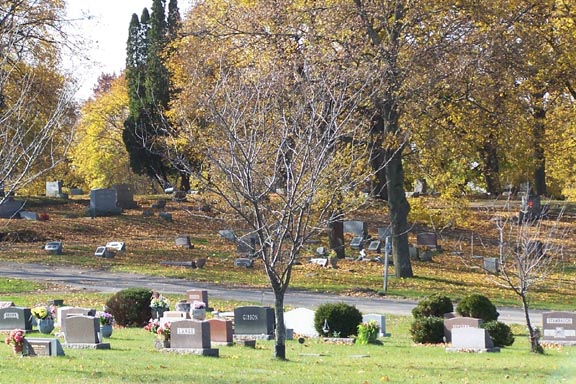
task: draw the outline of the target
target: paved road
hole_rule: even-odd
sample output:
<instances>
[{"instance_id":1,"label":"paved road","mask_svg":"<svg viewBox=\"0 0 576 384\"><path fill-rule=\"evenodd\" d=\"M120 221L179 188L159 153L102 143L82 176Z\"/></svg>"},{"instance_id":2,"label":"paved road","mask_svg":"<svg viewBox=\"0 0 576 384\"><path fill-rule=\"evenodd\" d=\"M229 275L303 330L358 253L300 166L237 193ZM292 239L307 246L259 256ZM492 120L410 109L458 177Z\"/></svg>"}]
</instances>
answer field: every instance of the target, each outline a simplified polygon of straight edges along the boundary
<instances>
[{"instance_id":1,"label":"paved road","mask_svg":"<svg viewBox=\"0 0 576 384\"><path fill-rule=\"evenodd\" d=\"M178 279L127 273L120 273L74 267L60 266L50 266L38 264L23 264L12 262L0 262L0 277L53 282L67 285L74 288L113 293L126 288L135 287L141 287L166 293L183 294L190 289L207 289L210 297L222 299L248 301L272 306L274 302L274 296L270 290L242 288L232 288ZM285 297L285 304L290 306L299 307L314 308L325 302L343 302L355 306L364 313L373 313L403 315L409 315L416 302L406 300L398 300L382 297L353 297L328 294L318 294L289 290ZM510 324L515 323L524 324L525 320L523 312L517 309L509 308L498 308L500 315L499 320ZM534 325L541 325L541 311L531 311L530 316Z\"/></svg>"}]
</instances>

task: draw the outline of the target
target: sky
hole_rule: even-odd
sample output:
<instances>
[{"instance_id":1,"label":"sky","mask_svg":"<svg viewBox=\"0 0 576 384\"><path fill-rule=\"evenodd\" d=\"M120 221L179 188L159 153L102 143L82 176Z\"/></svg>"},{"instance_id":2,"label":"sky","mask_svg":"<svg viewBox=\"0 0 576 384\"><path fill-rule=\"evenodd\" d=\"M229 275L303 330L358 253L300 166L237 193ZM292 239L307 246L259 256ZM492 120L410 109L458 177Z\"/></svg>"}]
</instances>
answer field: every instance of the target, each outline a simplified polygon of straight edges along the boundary
<instances>
[{"instance_id":1,"label":"sky","mask_svg":"<svg viewBox=\"0 0 576 384\"><path fill-rule=\"evenodd\" d=\"M66 0L68 18L74 21L71 33L84 40L81 45L81 52L65 59L67 69L71 70L80 82L80 89L77 95L77 99L84 100L91 96L93 87L101 73L114 73L118 74L125 68L125 60L126 44L130 20L133 12L140 16L144 7L150 11L152 4L152 0ZM184 11L190 0L179 0L180 15L184 15Z\"/></svg>"}]
</instances>

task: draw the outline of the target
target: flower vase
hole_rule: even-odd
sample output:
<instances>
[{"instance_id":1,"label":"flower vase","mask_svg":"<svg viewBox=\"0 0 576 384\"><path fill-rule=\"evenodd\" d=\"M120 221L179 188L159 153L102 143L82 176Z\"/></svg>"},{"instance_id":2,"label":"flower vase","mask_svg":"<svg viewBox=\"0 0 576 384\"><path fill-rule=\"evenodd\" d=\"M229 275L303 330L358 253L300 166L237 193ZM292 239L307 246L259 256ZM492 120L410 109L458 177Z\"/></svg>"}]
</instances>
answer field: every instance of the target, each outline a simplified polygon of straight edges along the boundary
<instances>
[{"instance_id":1,"label":"flower vase","mask_svg":"<svg viewBox=\"0 0 576 384\"><path fill-rule=\"evenodd\" d=\"M23 344L14 344L13 346L13 350L14 354L22 354L23 350Z\"/></svg>"},{"instance_id":2,"label":"flower vase","mask_svg":"<svg viewBox=\"0 0 576 384\"><path fill-rule=\"evenodd\" d=\"M155 339L155 349L160 350L167 348L170 348L170 339L167 337L163 336L159 336L159 337Z\"/></svg>"},{"instance_id":3,"label":"flower vase","mask_svg":"<svg viewBox=\"0 0 576 384\"><path fill-rule=\"evenodd\" d=\"M205 320L206 314L206 310L205 308L202 308L198 309L192 309L192 318L198 320Z\"/></svg>"},{"instance_id":4,"label":"flower vase","mask_svg":"<svg viewBox=\"0 0 576 384\"><path fill-rule=\"evenodd\" d=\"M37 323L38 329L39 332L43 334L50 334L54 328L54 320L52 319L47 318L45 319L38 319Z\"/></svg>"},{"instance_id":5,"label":"flower vase","mask_svg":"<svg viewBox=\"0 0 576 384\"><path fill-rule=\"evenodd\" d=\"M113 329L112 325L100 325L100 329L101 337L106 338L110 338L112 334L113 330Z\"/></svg>"}]
</instances>

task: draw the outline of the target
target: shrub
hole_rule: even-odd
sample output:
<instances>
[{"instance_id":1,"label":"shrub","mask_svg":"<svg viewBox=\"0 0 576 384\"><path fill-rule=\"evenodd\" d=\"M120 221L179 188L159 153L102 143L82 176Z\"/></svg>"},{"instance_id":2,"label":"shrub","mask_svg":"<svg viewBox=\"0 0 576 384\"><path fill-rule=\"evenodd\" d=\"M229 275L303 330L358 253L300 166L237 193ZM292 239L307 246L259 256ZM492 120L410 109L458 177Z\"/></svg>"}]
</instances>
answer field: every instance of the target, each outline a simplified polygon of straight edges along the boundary
<instances>
[{"instance_id":1,"label":"shrub","mask_svg":"<svg viewBox=\"0 0 576 384\"><path fill-rule=\"evenodd\" d=\"M486 322L497 320L499 315L495 307L487 297L479 294L473 294L466 297L457 304L456 311L460 316L479 318Z\"/></svg>"},{"instance_id":2,"label":"shrub","mask_svg":"<svg viewBox=\"0 0 576 384\"><path fill-rule=\"evenodd\" d=\"M411 325L410 332L412 339L415 343L430 344L444 343L444 319L436 316L431 317L426 317L416 318L415 320Z\"/></svg>"},{"instance_id":3,"label":"shrub","mask_svg":"<svg viewBox=\"0 0 576 384\"><path fill-rule=\"evenodd\" d=\"M347 337L351 335L355 335L359 324L362 323L362 314L356 307L343 303L326 303L319 306L315 312L314 323L315 328L319 335L326 336L336 336ZM328 324L329 329L327 333L323 329L326 320Z\"/></svg>"},{"instance_id":4,"label":"shrub","mask_svg":"<svg viewBox=\"0 0 576 384\"><path fill-rule=\"evenodd\" d=\"M426 317L442 317L446 313L452 312L454 309L452 302L449 297L442 295L438 294L434 294L421 300L417 305L412 311L412 314L416 319Z\"/></svg>"},{"instance_id":5,"label":"shrub","mask_svg":"<svg viewBox=\"0 0 576 384\"><path fill-rule=\"evenodd\" d=\"M150 301L152 291L142 288L131 288L122 290L113 295L106 303L107 311L112 314L117 324L121 326L131 326L142 327L147 324L151 316Z\"/></svg>"},{"instance_id":6,"label":"shrub","mask_svg":"<svg viewBox=\"0 0 576 384\"><path fill-rule=\"evenodd\" d=\"M378 337L378 333L380 328L376 321L372 321L368 322L363 322L358 325L358 331L357 335L356 344L363 345L376 342Z\"/></svg>"},{"instance_id":7,"label":"shrub","mask_svg":"<svg viewBox=\"0 0 576 384\"><path fill-rule=\"evenodd\" d=\"M490 321L483 324L482 327L487 330L494 343L494 346L498 347L502 347L511 346L514 342L515 339L512 333L511 329L507 324L497 321Z\"/></svg>"}]
</instances>

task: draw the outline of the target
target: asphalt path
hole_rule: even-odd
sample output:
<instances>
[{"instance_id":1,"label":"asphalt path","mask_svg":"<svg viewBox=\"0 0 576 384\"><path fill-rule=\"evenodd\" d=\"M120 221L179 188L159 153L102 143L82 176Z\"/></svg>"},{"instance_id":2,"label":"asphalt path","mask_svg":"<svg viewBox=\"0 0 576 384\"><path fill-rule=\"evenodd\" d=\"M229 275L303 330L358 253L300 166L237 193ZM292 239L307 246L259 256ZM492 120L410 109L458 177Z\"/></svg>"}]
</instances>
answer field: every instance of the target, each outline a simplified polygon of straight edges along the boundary
<instances>
[{"instance_id":1,"label":"asphalt path","mask_svg":"<svg viewBox=\"0 0 576 384\"><path fill-rule=\"evenodd\" d=\"M113 293L123 289L134 287L146 288L164 293L183 294L188 290L195 289L206 289L210 297L227 300L244 301L252 302L267 306L274 306L274 296L271 290L231 287L180 279L153 276L65 266L54 266L26 263L0 262L0 277L7 278L15 278L40 282L45 281L63 284L72 288L98 292ZM285 296L285 305L296 307L303 307L313 309L319 305L328 302L342 302L356 306L362 313L372 313L398 315L410 315L412 309L416 305L415 301L388 298L384 296L372 297L358 297L328 294L311 293L293 290L288 290ZM509 324L526 324L524 312L516 308L498 308L499 320ZM532 310L529 315L533 325L541 326L543 311Z\"/></svg>"}]
</instances>

